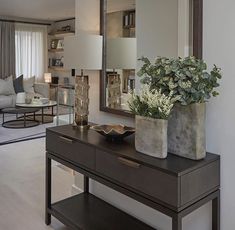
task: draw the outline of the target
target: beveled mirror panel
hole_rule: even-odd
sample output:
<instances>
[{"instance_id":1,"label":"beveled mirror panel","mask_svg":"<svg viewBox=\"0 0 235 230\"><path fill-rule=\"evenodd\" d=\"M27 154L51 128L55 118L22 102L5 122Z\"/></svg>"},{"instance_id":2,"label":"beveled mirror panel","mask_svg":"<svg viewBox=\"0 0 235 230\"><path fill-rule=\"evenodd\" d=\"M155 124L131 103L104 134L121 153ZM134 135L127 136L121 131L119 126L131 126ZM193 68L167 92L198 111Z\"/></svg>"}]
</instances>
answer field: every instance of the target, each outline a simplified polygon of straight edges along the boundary
<instances>
[{"instance_id":1,"label":"beveled mirror panel","mask_svg":"<svg viewBox=\"0 0 235 230\"><path fill-rule=\"evenodd\" d=\"M153 60L156 56L176 57L180 56L183 57L191 55L201 58L202 54L202 0L149 0L145 1L141 0L101 0L101 27L104 38L103 68L101 76L100 98L100 110L108 112L128 116L133 116L129 113L127 102L130 90L139 89L140 85L138 77L136 76L141 63L136 60L144 55Z\"/></svg>"}]
</instances>

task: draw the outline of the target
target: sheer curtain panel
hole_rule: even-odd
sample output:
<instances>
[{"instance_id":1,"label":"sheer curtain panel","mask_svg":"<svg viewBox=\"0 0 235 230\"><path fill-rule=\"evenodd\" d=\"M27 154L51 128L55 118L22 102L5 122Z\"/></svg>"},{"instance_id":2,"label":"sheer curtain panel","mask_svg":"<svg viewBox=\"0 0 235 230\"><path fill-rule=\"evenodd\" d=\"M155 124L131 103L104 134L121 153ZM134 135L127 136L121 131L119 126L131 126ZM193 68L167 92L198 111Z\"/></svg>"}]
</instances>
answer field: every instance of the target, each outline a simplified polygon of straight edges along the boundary
<instances>
[{"instance_id":1,"label":"sheer curtain panel","mask_svg":"<svg viewBox=\"0 0 235 230\"><path fill-rule=\"evenodd\" d=\"M18 24L18 22L15 26L15 40L16 62L16 76L24 75L24 78L28 78L32 76L36 77L37 81L42 81L44 72L46 71L47 65L46 67L47 59L47 27L43 26L27 24Z\"/></svg>"},{"instance_id":2,"label":"sheer curtain panel","mask_svg":"<svg viewBox=\"0 0 235 230\"><path fill-rule=\"evenodd\" d=\"M5 77L12 75L14 78L15 76L15 27L14 23L8 22L0 21L0 79L3 78L7 78Z\"/></svg>"}]
</instances>

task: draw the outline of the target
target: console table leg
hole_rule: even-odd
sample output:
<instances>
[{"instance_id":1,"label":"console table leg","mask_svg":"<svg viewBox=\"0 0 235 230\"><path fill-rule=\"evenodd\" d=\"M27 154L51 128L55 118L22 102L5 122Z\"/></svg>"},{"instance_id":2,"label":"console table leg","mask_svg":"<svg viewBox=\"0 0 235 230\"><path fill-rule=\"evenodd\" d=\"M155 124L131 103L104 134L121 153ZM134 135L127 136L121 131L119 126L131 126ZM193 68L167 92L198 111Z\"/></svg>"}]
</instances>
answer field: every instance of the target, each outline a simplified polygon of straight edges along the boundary
<instances>
[{"instance_id":1,"label":"console table leg","mask_svg":"<svg viewBox=\"0 0 235 230\"><path fill-rule=\"evenodd\" d=\"M172 218L172 230L182 230L182 218L180 216L176 215L176 216Z\"/></svg>"},{"instance_id":2,"label":"console table leg","mask_svg":"<svg viewBox=\"0 0 235 230\"><path fill-rule=\"evenodd\" d=\"M46 199L45 216L45 221L46 225L50 225L51 223L51 215L52 214L48 213L48 209L52 208L51 207L51 159L46 156L46 187L45 185L46 189L45 191L46 191L45 197L46 197L45 201Z\"/></svg>"},{"instance_id":3,"label":"console table leg","mask_svg":"<svg viewBox=\"0 0 235 230\"><path fill-rule=\"evenodd\" d=\"M24 113L24 128L26 128L26 113Z\"/></svg>"},{"instance_id":4,"label":"console table leg","mask_svg":"<svg viewBox=\"0 0 235 230\"><path fill-rule=\"evenodd\" d=\"M212 200L212 230L220 230L220 194L218 194L218 196Z\"/></svg>"},{"instance_id":5,"label":"console table leg","mask_svg":"<svg viewBox=\"0 0 235 230\"><path fill-rule=\"evenodd\" d=\"M90 193L89 192L89 177L85 176L84 177L84 192Z\"/></svg>"}]
</instances>

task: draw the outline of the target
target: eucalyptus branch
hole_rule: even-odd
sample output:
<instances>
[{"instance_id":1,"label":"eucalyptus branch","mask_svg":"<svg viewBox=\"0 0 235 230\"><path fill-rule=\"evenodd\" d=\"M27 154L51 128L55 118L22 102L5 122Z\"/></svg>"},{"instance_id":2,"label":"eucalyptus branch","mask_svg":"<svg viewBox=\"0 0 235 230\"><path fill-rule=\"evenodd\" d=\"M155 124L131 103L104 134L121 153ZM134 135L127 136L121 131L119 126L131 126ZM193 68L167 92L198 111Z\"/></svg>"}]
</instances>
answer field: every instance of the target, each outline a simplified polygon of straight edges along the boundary
<instances>
[{"instance_id":1,"label":"eucalyptus branch","mask_svg":"<svg viewBox=\"0 0 235 230\"><path fill-rule=\"evenodd\" d=\"M180 95L182 97L177 101L183 105L187 105L193 103L202 103L206 101L212 97L210 96L216 96L220 94L214 89L219 86L218 79L221 79L221 69L216 66L209 72L207 72L207 65L203 60L192 57L170 59L163 57L158 57L154 63L151 63L149 59L145 57L139 58L144 63L137 75L142 78L141 81L144 84L148 84L151 89L161 90L162 94L169 95L172 91L174 96Z\"/></svg>"}]
</instances>

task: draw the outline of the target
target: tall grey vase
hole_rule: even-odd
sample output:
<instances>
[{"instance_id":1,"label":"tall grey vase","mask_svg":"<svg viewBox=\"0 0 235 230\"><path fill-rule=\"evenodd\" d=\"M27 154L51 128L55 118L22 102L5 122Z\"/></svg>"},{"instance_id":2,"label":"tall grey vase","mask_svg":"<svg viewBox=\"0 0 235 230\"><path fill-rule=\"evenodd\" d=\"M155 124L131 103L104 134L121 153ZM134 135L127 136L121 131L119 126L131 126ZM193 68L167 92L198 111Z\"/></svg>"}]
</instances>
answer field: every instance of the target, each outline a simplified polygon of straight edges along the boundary
<instances>
[{"instance_id":1,"label":"tall grey vase","mask_svg":"<svg viewBox=\"0 0 235 230\"><path fill-rule=\"evenodd\" d=\"M136 125L135 142L135 146L136 150L140 152L154 157L161 158L166 158L167 156L167 126L168 122L167 120L148 118L149 117L136 116Z\"/></svg>"},{"instance_id":2,"label":"tall grey vase","mask_svg":"<svg viewBox=\"0 0 235 230\"><path fill-rule=\"evenodd\" d=\"M173 109L170 117L168 121L168 152L184 157L195 160L203 159L206 155L205 144L205 120L206 108L205 103L195 103L187 106L183 106L179 104L176 104Z\"/></svg>"}]
</instances>

